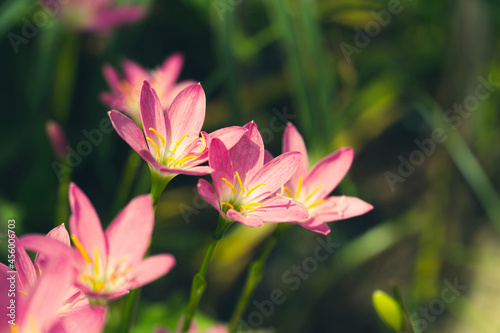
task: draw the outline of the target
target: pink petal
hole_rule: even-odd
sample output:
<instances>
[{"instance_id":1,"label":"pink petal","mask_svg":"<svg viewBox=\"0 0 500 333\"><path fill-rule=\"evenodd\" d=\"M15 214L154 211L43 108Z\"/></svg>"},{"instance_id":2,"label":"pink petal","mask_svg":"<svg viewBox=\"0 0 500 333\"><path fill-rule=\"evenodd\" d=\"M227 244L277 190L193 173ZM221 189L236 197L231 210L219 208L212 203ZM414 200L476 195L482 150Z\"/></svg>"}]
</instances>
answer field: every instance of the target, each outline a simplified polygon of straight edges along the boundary
<instances>
[{"instance_id":1,"label":"pink petal","mask_svg":"<svg viewBox=\"0 0 500 333\"><path fill-rule=\"evenodd\" d=\"M229 209L227 212L227 216L231 219L235 221L239 222L249 227L259 227L263 225L264 221L257 214L253 214L251 213L247 215L244 215L240 213L233 209Z\"/></svg>"},{"instance_id":2,"label":"pink petal","mask_svg":"<svg viewBox=\"0 0 500 333\"><path fill-rule=\"evenodd\" d=\"M164 92L161 99L162 105L166 111L170 106L179 93L190 86L191 86L198 83L197 82L192 80L186 80L174 85L169 87L168 91Z\"/></svg>"},{"instance_id":3,"label":"pink petal","mask_svg":"<svg viewBox=\"0 0 500 333\"><path fill-rule=\"evenodd\" d=\"M103 75L108 84L111 88L112 90L116 91L120 91L121 89L120 80L118 75L114 68L110 65L109 64L105 64L102 69Z\"/></svg>"},{"instance_id":4,"label":"pink petal","mask_svg":"<svg viewBox=\"0 0 500 333\"><path fill-rule=\"evenodd\" d=\"M283 153L293 151L297 151L302 154L302 158L296 172L292 177L289 182L292 188L296 188L298 184L300 176L304 178L308 175L309 168L309 164L306 146L302 137L295 127L295 126L290 123L288 123L285 129L283 139L283 147L282 149Z\"/></svg>"},{"instance_id":5,"label":"pink petal","mask_svg":"<svg viewBox=\"0 0 500 333\"><path fill-rule=\"evenodd\" d=\"M203 179L199 179L197 187L199 195L206 201L215 208L221 213L223 214L221 210L220 211L219 203L218 199L212 187L209 182Z\"/></svg>"},{"instance_id":6,"label":"pink petal","mask_svg":"<svg viewBox=\"0 0 500 333\"><path fill-rule=\"evenodd\" d=\"M60 242L70 247L70 240L69 235L63 223L53 229L47 233L46 237ZM42 253L37 253L34 262L36 272L43 269L47 259L46 255Z\"/></svg>"},{"instance_id":7,"label":"pink petal","mask_svg":"<svg viewBox=\"0 0 500 333\"><path fill-rule=\"evenodd\" d=\"M51 331L56 332L88 333L98 333L103 332L107 316L107 308L103 306L92 307L88 306L84 307L80 307L77 311L72 311L60 317L57 323L52 327Z\"/></svg>"},{"instance_id":8,"label":"pink petal","mask_svg":"<svg viewBox=\"0 0 500 333\"><path fill-rule=\"evenodd\" d=\"M19 280L20 286L25 293L30 293L31 289L35 286L37 279L38 275L32 262L24 247L20 243L16 236L15 238L16 249L15 258L15 265Z\"/></svg>"},{"instance_id":9,"label":"pink petal","mask_svg":"<svg viewBox=\"0 0 500 333\"><path fill-rule=\"evenodd\" d=\"M238 126L233 126L229 127L225 127L210 133L210 134L203 132L207 142L207 148L209 149L211 145L211 141L215 138L217 138L223 142L227 149L231 149L241 138L246 133L249 131L246 128Z\"/></svg>"},{"instance_id":10,"label":"pink petal","mask_svg":"<svg viewBox=\"0 0 500 333\"><path fill-rule=\"evenodd\" d=\"M89 254L94 252L94 247L97 247L97 251L101 258L107 257L107 246L103 230L98 216L93 206L88 198L76 184L71 183L69 187L69 200L72 213L69 220L69 223L71 234L76 236L83 247Z\"/></svg>"},{"instance_id":11,"label":"pink petal","mask_svg":"<svg viewBox=\"0 0 500 333\"><path fill-rule=\"evenodd\" d=\"M360 199L355 197L343 196L332 196L327 198L324 204L318 206L318 211L311 210L311 215L316 216L322 216L323 219L328 220L328 222L346 219L362 215L372 210L373 206Z\"/></svg>"},{"instance_id":12,"label":"pink petal","mask_svg":"<svg viewBox=\"0 0 500 333\"><path fill-rule=\"evenodd\" d=\"M305 228L310 230L324 235L328 235L331 231L328 225L327 224L328 221L324 221L326 220L320 216L316 216L318 217L313 217L305 222L300 222L299 225Z\"/></svg>"},{"instance_id":13,"label":"pink petal","mask_svg":"<svg viewBox=\"0 0 500 333\"><path fill-rule=\"evenodd\" d=\"M151 195L142 195L132 200L118 215L106 230L106 237L108 244L108 248L109 258L113 258L118 261L123 258L127 258L132 265L141 261L148 247L153 230L154 222L154 211Z\"/></svg>"},{"instance_id":14,"label":"pink petal","mask_svg":"<svg viewBox=\"0 0 500 333\"><path fill-rule=\"evenodd\" d=\"M276 196L262 202L263 206L257 209L249 214L258 216L265 222L293 222L303 220L309 217L309 213L306 207L299 203L295 201L280 196Z\"/></svg>"},{"instance_id":15,"label":"pink petal","mask_svg":"<svg viewBox=\"0 0 500 333\"><path fill-rule=\"evenodd\" d=\"M277 191L286 183L295 172L300 162L301 156L300 152L290 152L280 155L269 162L261 169L256 173L252 179L248 181L248 190L259 184L264 183L265 185L259 187L250 194L252 201L259 201L269 196Z\"/></svg>"},{"instance_id":16,"label":"pink petal","mask_svg":"<svg viewBox=\"0 0 500 333\"><path fill-rule=\"evenodd\" d=\"M274 159L274 156L266 149L264 152L264 164L268 164L267 163Z\"/></svg>"},{"instance_id":17,"label":"pink petal","mask_svg":"<svg viewBox=\"0 0 500 333\"><path fill-rule=\"evenodd\" d=\"M130 274L133 281L132 289L142 286L151 282L161 277L166 274L174 267L175 263L175 259L172 255L166 254L161 254L153 256L147 258L137 265Z\"/></svg>"},{"instance_id":18,"label":"pink petal","mask_svg":"<svg viewBox=\"0 0 500 333\"><path fill-rule=\"evenodd\" d=\"M209 165L215 170L212 174L212 178L215 190L220 201L226 201L232 196L232 189L221 179L223 178L232 184L235 176L229 152L223 142L217 138L214 138L211 142L211 146L209 152Z\"/></svg>"},{"instance_id":19,"label":"pink petal","mask_svg":"<svg viewBox=\"0 0 500 333\"><path fill-rule=\"evenodd\" d=\"M238 171L243 183L245 183L246 179L250 179L256 172L262 168L264 159L264 148L262 138L257 128L257 126L253 121L244 126L248 131L230 150L231 159L233 164L234 171Z\"/></svg>"},{"instance_id":20,"label":"pink petal","mask_svg":"<svg viewBox=\"0 0 500 333\"><path fill-rule=\"evenodd\" d=\"M321 199L325 197L337 186L347 173L352 163L354 155L354 151L350 148L343 148L325 157L316 164L308 175L304 180L303 186L306 193L310 193L320 186L320 188L311 199L313 201Z\"/></svg>"},{"instance_id":21,"label":"pink petal","mask_svg":"<svg viewBox=\"0 0 500 333\"><path fill-rule=\"evenodd\" d=\"M164 61L159 72L162 78L161 81L163 86L162 91L164 92L170 90L177 80L181 72L184 62L184 58L182 54L178 53L174 53ZM192 83L195 84L196 82Z\"/></svg>"},{"instance_id":22,"label":"pink petal","mask_svg":"<svg viewBox=\"0 0 500 333\"><path fill-rule=\"evenodd\" d=\"M137 63L131 60L127 59L125 60L124 60L122 65L125 75L127 81L133 86L144 81L145 80L151 79L149 73L144 69Z\"/></svg>"},{"instance_id":23,"label":"pink petal","mask_svg":"<svg viewBox=\"0 0 500 333\"><path fill-rule=\"evenodd\" d=\"M177 97L175 98L170 107L166 112L166 116L167 132L169 132L172 143L177 142L185 135L189 135L189 137L184 138L177 148L176 153L183 152L185 148L189 146L195 140L199 140L199 134L205 118L205 113L206 101L205 94L200 84L195 84L181 91Z\"/></svg>"},{"instance_id":24,"label":"pink petal","mask_svg":"<svg viewBox=\"0 0 500 333\"><path fill-rule=\"evenodd\" d=\"M140 98L140 112L144 133L155 142L160 151L165 150L165 146L169 147L170 145L169 137L166 132L165 118L163 109L159 99L155 91L146 80L144 81L142 86ZM155 151L155 147L149 146L149 151ZM155 131L159 133L161 135L157 135ZM152 145L149 141L147 145Z\"/></svg>"},{"instance_id":25,"label":"pink petal","mask_svg":"<svg viewBox=\"0 0 500 333\"><path fill-rule=\"evenodd\" d=\"M94 19L90 28L92 30L104 32L108 31L115 26L122 25L129 23L135 22L142 19L145 14L144 8L140 6L122 6L112 9L108 9L99 11Z\"/></svg>"},{"instance_id":26,"label":"pink petal","mask_svg":"<svg viewBox=\"0 0 500 333\"><path fill-rule=\"evenodd\" d=\"M78 260L80 256L76 257L75 255L76 253L74 249L67 245L59 241L49 238L45 236L34 234L22 236L18 243L26 249L37 252L45 257L49 259L54 258L62 258L68 261L73 261ZM44 259L44 267L46 265Z\"/></svg>"}]
</instances>

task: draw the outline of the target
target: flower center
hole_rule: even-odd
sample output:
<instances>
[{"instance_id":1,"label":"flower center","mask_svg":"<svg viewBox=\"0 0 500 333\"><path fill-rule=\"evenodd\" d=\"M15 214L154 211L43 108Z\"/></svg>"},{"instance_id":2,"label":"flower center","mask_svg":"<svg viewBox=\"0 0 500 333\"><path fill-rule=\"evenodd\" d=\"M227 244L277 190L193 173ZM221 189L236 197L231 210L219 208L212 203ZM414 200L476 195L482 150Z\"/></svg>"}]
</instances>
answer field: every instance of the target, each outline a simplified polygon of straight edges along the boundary
<instances>
[{"instance_id":1,"label":"flower center","mask_svg":"<svg viewBox=\"0 0 500 333\"><path fill-rule=\"evenodd\" d=\"M299 183L298 183L295 195L294 195L292 191L286 187L283 187L284 192L291 198L305 205L307 209L310 209L319 205L325 202L325 200L318 200L314 202L310 202L312 198L317 192L317 191L321 189L323 187L321 185L316 188L311 192L308 195L305 199L301 198L300 195L302 187L303 182L303 178L302 175L299 179Z\"/></svg>"},{"instance_id":2,"label":"flower center","mask_svg":"<svg viewBox=\"0 0 500 333\"><path fill-rule=\"evenodd\" d=\"M250 211L255 211L255 206L263 207L262 203L258 202L252 202L244 203L245 200L250 200L249 197L252 193L254 191L260 187L267 185L264 183L260 183L247 190L246 190L241 178L238 172L236 170L235 174L241 193L236 194L236 187L234 184L234 176L232 182L223 177L221 179L231 190L233 195L231 198L230 202L221 202L221 205L227 207L226 211L227 213L227 209L233 209L241 211L239 212Z\"/></svg>"}]
</instances>

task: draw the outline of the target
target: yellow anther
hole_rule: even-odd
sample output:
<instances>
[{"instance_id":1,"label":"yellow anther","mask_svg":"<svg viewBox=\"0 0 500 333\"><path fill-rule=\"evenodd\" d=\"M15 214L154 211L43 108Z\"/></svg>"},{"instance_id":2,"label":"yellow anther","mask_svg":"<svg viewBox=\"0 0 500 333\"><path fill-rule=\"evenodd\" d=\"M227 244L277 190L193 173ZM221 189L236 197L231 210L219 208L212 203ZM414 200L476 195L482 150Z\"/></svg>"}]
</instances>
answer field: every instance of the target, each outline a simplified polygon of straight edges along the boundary
<instances>
[{"instance_id":1,"label":"yellow anther","mask_svg":"<svg viewBox=\"0 0 500 333\"><path fill-rule=\"evenodd\" d=\"M104 288L104 282L100 281L97 281L94 285L94 291L99 292Z\"/></svg>"},{"instance_id":2,"label":"yellow anther","mask_svg":"<svg viewBox=\"0 0 500 333\"><path fill-rule=\"evenodd\" d=\"M247 205L252 206L252 205L256 206L263 207L263 204L258 202L250 202L252 203L248 203Z\"/></svg>"},{"instance_id":3,"label":"yellow anther","mask_svg":"<svg viewBox=\"0 0 500 333\"><path fill-rule=\"evenodd\" d=\"M307 209L310 209L316 206L325 202L325 200L320 200L316 202L308 206L307 205Z\"/></svg>"},{"instance_id":4,"label":"yellow anther","mask_svg":"<svg viewBox=\"0 0 500 333\"><path fill-rule=\"evenodd\" d=\"M28 296L28 294L22 291L19 291L22 295L27 296Z\"/></svg>"},{"instance_id":5,"label":"yellow anther","mask_svg":"<svg viewBox=\"0 0 500 333\"><path fill-rule=\"evenodd\" d=\"M98 257L98 251L97 246L94 246L94 258L95 256L94 264L94 268L96 276L100 275L99 274L99 270Z\"/></svg>"},{"instance_id":6,"label":"yellow anther","mask_svg":"<svg viewBox=\"0 0 500 333\"><path fill-rule=\"evenodd\" d=\"M250 210L255 211L255 208L250 205L242 205L240 208L240 212L244 210L245 209L252 209Z\"/></svg>"},{"instance_id":7,"label":"yellow anther","mask_svg":"<svg viewBox=\"0 0 500 333\"><path fill-rule=\"evenodd\" d=\"M150 127L149 130L153 131L160 139L162 143L162 147L166 146L165 145L165 140L163 136L157 131L153 128Z\"/></svg>"},{"instance_id":8,"label":"yellow anther","mask_svg":"<svg viewBox=\"0 0 500 333\"><path fill-rule=\"evenodd\" d=\"M248 191L247 191L246 195L248 196L249 195L255 190L261 186L267 185L265 183L261 183L253 187Z\"/></svg>"},{"instance_id":9,"label":"yellow anther","mask_svg":"<svg viewBox=\"0 0 500 333\"><path fill-rule=\"evenodd\" d=\"M90 263L91 261L88 255L82 245L77 238L75 234L71 235L71 238L74 244L81 254L83 258L86 262Z\"/></svg>"},{"instance_id":10,"label":"yellow anther","mask_svg":"<svg viewBox=\"0 0 500 333\"><path fill-rule=\"evenodd\" d=\"M180 161L177 161L174 163L174 167L180 165L185 165L185 164L181 159Z\"/></svg>"},{"instance_id":11,"label":"yellow anther","mask_svg":"<svg viewBox=\"0 0 500 333\"><path fill-rule=\"evenodd\" d=\"M39 269L40 277L42 274L42 273L41 269Z\"/></svg>"},{"instance_id":12,"label":"yellow anther","mask_svg":"<svg viewBox=\"0 0 500 333\"><path fill-rule=\"evenodd\" d=\"M243 196L244 192L244 187L241 179L238 172L236 171L235 173L237 177L241 190L241 193Z\"/></svg>"},{"instance_id":13,"label":"yellow anther","mask_svg":"<svg viewBox=\"0 0 500 333\"><path fill-rule=\"evenodd\" d=\"M221 205L224 205L230 208L230 209L234 209L234 206L231 204L227 202L221 202Z\"/></svg>"},{"instance_id":14,"label":"yellow anther","mask_svg":"<svg viewBox=\"0 0 500 333\"><path fill-rule=\"evenodd\" d=\"M201 132L202 142L203 140L203 145L201 151L198 153L200 154L205 150L206 146L206 138L204 136L203 132Z\"/></svg>"},{"instance_id":15,"label":"yellow anther","mask_svg":"<svg viewBox=\"0 0 500 333\"><path fill-rule=\"evenodd\" d=\"M189 160L191 159L195 159L199 157L198 156L192 155L190 156L188 156L182 159L181 161L184 163Z\"/></svg>"},{"instance_id":16,"label":"yellow anther","mask_svg":"<svg viewBox=\"0 0 500 333\"><path fill-rule=\"evenodd\" d=\"M91 282L93 286L95 283L95 281L93 277L88 275L81 275L79 278L83 280L87 280Z\"/></svg>"},{"instance_id":17,"label":"yellow anther","mask_svg":"<svg viewBox=\"0 0 500 333\"><path fill-rule=\"evenodd\" d=\"M161 155L160 156L160 151L157 145L151 138L147 137L146 136L146 140L147 140L152 144L155 149L157 153L157 159L159 159Z\"/></svg>"},{"instance_id":18,"label":"yellow anther","mask_svg":"<svg viewBox=\"0 0 500 333\"><path fill-rule=\"evenodd\" d=\"M172 161L174 164L175 166L176 161L173 157L169 157L167 160L167 164L168 164Z\"/></svg>"},{"instance_id":19,"label":"yellow anther","mask_svg":"<svg viewBox=\"0 0 500 333\"><path fill-rule=\"evenodd\" d=\"M310 200L315 193L321 188L323 187L321 185L317 187L314 191L310 193L308 197L307 196L306 201Z\"/></svg>"},{"instance_id":20,"label":"yellow anther","mask_svg":"<svg viewBox=\"0 0 500 333\"><path fill-rule=\"evenodd\" d=\"M302 175L299 179L299 183L297 188L296 197L297 198L299 198L300 193L302 185L303 179Z\"/></svg>"},{"instance_id":21,"label":"yellow anther","mask_svg":"<svg viewBox=\"0 0 500 333\"><path fill-rule=\"evenodd\" d=\"M173 149L172 154L173 155L174 155L178 147L181 143L186 137L190 137L188 136L190 135L186 134L182 136L176 144Z\"/></svg>"},{"instance_id":22,"label":"yellow anther","mask_svg":"<svg viewBox=\"0 0 500 333\"><path fill-rule=\"evenodd\" d=\"M293 198L293 194L292 193L287 187L283 187L284 191L289 195L289 197Z\"/></svg>"},{"instance_id":23,"label":"yellow anther","mask_svg":"<svg viewBox=\"0 0 500 333\"><path fill-rule=\"evenodd\" d=\"M225 182L231 189L233 194L235 193L235 189L233 185L226 179L225 178L221 178L221 180Z\"/></svg>"}]
</instances>

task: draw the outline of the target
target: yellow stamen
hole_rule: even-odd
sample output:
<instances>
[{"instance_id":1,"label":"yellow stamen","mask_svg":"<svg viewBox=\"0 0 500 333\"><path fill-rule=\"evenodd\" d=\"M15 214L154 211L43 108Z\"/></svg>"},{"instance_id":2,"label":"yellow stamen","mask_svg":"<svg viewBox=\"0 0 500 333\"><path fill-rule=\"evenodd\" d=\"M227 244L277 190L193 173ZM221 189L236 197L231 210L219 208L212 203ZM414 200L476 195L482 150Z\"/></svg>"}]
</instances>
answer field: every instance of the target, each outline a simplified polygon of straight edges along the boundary
<instances>
[{"instance_id":1,"label":"yellow stamen","mask_svg":"<svg viewBox=\"0 0 500 333\"><path fill-rule=\"evenodd\" d=\"M90 263L91 261L88 255L82 245L77 238L75 234L71 235L71 238L73 242L76 247L80 252L83 258L86 262Z\"/></svg>"},{"instance_id":2,"label":"yellow stamen","mask_svg":"<svg viewBox=\"0 0 500 333\"><path fill-rule=\"evenodd\" d=\"M186 134L182 136L179 141L178 141L174 147L173 152L172 150L172 155L174 155L176 151L176 150L183 140L187 137L190 137L188 136L190 135Z\"/></svg>"},{"instance_id":3,"label":"yellow stamen","mask_svg":"<svg viewBox=\"0 0 500 333\"><path fill-rule=\"evenodd\" d=\"M174 164L175 166L176 161L173 157L169 157L167 160L167 164L171 163L170 162L171 160Z\"/></svg>"},{"instance_id":4,"label":"yellow stamen","mask_svg":"<svg viewBox=\"0 0 500 333\"><path fill-rule=\"evenodd\" d=\"M315 193L321 188L323 187L321 185L319 186L311 193L309 195L306 199L306 201L310 200Z\"/></svg>"},{"instance_id":5,"label":"yellow stamen","mask_svg":"<svg viewBox=\"0 0 500 333\"><path fill-rule=\"evenodd\" d=\"M161 140L162 144L162 147L165 146L165 140L163 136L153 128L150 127L149 130L153 131Z\"/></svg>"},{"instance_id":6,"label":"yellow stamen","mask_svg":"<svg viewBox=\"0 0 500 333\"><path fill-rule=\"evenodd\" d=\"M261 183L251 188L246 194L247 196L249 195L255 190L259 187L262 186L266 185L265 183Z\"/></svg>"},{"instance_id":7,"label":"yellow stamen","mask_svg":"<svg viewBox=\"0 0 500 333\"><path fill-rule=\"evenodd\" d=\"M40 277L42 274L42 273L41 269L39 269Z\"/></svg>"},{"instance_id":8,"label":"yellow stamen","mask_svg":"<svg viewBox=\"0 0 500 333\"><path fill-rule=\"evenodd\" d=\"M258 202L252 202L247 204L247 205L251 206L253 205L261 207L263 207L263 204Z\"/></svg>"},{"instance_id":9,"label":"yellow stamen","mask_svg":"<svg viewBox=\"0 0 500 333\"><path fill-rule=\"evenodd\" d=\"M287 187L283 187L284 191L289 195L289 197L293 198L293 194L292 193Z\"/></svg>"},{"instance_id":10,"label":"yellow stamen","mask_svg":"<svg viewBox=\"0 0 500 333\"><path fill-rule=\"evenodd\" d=\"M297 198L299 198L299 195L301 190L303 179L302 175L299 179L299 183L297 188L296 197Z\"/></svg>"},{"instance_id":11,"label":"yellow stamen","mask_svg":"<svg viewBox=\"0 0 500 333\"><path fill-rule=\"evenodd\" d=\"M226 179L225 178L221 178L221 180L225 182L231 189L233 194L235 193L235 189L233 185Z\"/></svg>"},{"instance_id":12,"label":"yellow stamen","mask_svg":"<svg viewBox=\"0 0 500 333\"><path fill-rule=\"evenodd\" d=\"M94 268L96 276L100 275L99 274L99 270L98 257L98 251L97 246L94 246L94 253L95 259L94 264Z\"/></svg>"},{"instance_id":13,"label":"yellow stamen","mask_svg":"<svg viewBox=\"0 0 500 333\"><path fill-rule=\"evenodd\" d=\"M104 287L104 282L100 281L99 281L94 284L94 289L96 292L100 292Z\"/></svg>"},{"instance_id":14,"label":"yellow stamen","mask_svg":"<svg viewBox=\"0 0 500 333\"><path fill-rule=\"evenodd\" d=\"M231 204L227 202L221 202L221 205L224 205L230 208L230 209L234 209L234 206Z\"/></svg>"},{"instance_id":15,"label":"yellow stamen","mask_svg":"<svg viewBox=\"0 0 500 333\"><path fill-rule=\"evenodd\" d=\"M27 296L28 296L28 294L22 291L19 291L22 295Z\"/></svg>"},{"instance_id":16,"label":"yellow stamen","mask_svg":"<svg viewBox=\"0 0 500 333\"><path fill-rule=\"evenodd\" d=\"M244 210L245 209L252 209L250 210L255 211L255 208L250 205L246 204L248 205L242 205L240 208L240 212Z\"/></svg>"},{"instance_id":17,"label":"yellow stamen","mask_svg":"<svg viewBox=\"0 0 500 333\"><path fill-rule=\"evenodd\" d=\"M180 165L185 165L185 164L181 159L180 161L177 161L174 163L174 167Z\"/></svg>"},{"instance_id":18,"label":"yellow stamen","mask_svg":"<svg viewBox=\"0 0 500 333\"><path fill-rule=\"evenodd\" d=\"M203 132L201 132L201 136L203 141L203 145L201 151L198 153L200 154L205 150L206 146L206 138L204 136Z\"/></svg>"},{"instance_id":19,"label":"yellow stamen","mask_svg":"<svg viewBox=\"0 0 500 333\"><path fill-rule=\"evenodd\" d=\"M189 160L192 159L198 158L198 156L192 155L190 156L188 156L182 159L181 161L184 163Z\"/></svg>"},{"instance_id":20,"label":"yellow stamen","mask_svg":"<svg viewBox=\"0 0 500 333\"><path fill-rule=\"evenodd\" d=\"M316 202L308 206L307 205L307 209L310 209L316 206L325 202L325 200L320 200Z\"/></svg>"},{"instance_id":21,"label":"yellow stamen","mask_svg":"<svg viewBox=\"0 0 500 333\"><path fill-rule=\"evenodd\" d=\"M241 179L238 172L236 171L235 173L237 177L241 190L241 193L243 196L244 192L244 187Z\"/></svg>"},{"instance_id":22,"label":"yellow stamen","mask_svg":"<svg viewBox=\"0 0 500 333\"><path fill-rule=\"evenodd\" d=\"M83 280L89 280L94 286L95 282L95 281L93 277L86 275L81 275L79 278Z\"/></svg>"},{"instance_id":23,"label":"yellow stamen","mask_svg":"<svg viewBox=\"0 0 500 333\"><path fill-rule=\"evenodd\" d=\"M19 331L17 326L13 325L9 325L11 330L11 333L18 333Z\"/></svg>"},{"instance_id":24,"label":"yellow stamen","mask_svg":"<svg viewBox=\"0 0 500 333\"><path fill-rule=\"evenodd\" d=\"M146 140L147 140L152 144L155 149L157 153L157 159L161 158L160 157L160 151L157 145L151 138L147 137L146 136Z\"/></svg>"}]
</instances>

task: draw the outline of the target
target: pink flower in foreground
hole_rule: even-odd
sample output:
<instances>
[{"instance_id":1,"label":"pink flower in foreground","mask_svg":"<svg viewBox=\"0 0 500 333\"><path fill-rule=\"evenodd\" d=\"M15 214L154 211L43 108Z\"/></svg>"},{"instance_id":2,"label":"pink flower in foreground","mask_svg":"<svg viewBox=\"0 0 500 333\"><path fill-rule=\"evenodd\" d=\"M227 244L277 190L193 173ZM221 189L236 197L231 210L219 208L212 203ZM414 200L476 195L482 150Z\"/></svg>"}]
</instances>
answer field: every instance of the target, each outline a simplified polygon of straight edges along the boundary
<instances>
[{"instance_id":1,"label":"pink flower in foreground","mask_svg":"<svg viewBox=\"0 0 500 333\"><path fill-rule=\"evenodd\" d=\"M83 31L94 31L103 33L107 32L116 26L122 25L134 22L143 18L145 11L142 6L134 6L126 5L114 6L113 0L72 0L61 3L50 0L42 0L43 4L57 17L66 25L73 29Z\"/></svg>"},{"instance_id":2,"label":"pink flower in foreground","mask_svg":"<svg viewBox=\"0 0 500 333\"><path fill-rule=\"evenodd\" d=\"M142 87L140 99L142 129L129 118L120 112L113 110L109 112L112 123L118 133L148 164L152 173L159 175L163 178L171 178L178 174L197 175L204 175L211 172L212 168L200 165L208 160L208 149L212 138L217 137L225 141L230 147L236 143L246 130L240 127L232 127L221 129L210 134L200 133L205 117L205 95L201 85L197 84L189 86L178 95L165 113L154 89L145 81Z\"/></svg>"},{"instance_id":3,"label":"pink flower in foreground","mask_svg":"<svg viewBox=\"0 0 500 333\"><path fill-rule=\"evenodd\" d=\"M157 255L143 259L153 232L154 214L151 197L147 195L140 196L131 201L118 215L104 233L99 219L90 201L86 196L73 182L69 188L69 197L72 214L70 218L70 226L71 236L75 249L61 242L36 235L29 235L21 238L22 245L30 249L41 252L48 256L55 255L65 255L76 266L78 273L75 285L81 289L91 300L95 304L103 304L107 300L127 294L130 290L144 285L166 274L176 264L173 256L167 254Z\"/></svg>"},{"instance_id":4,"label":"pink flower in foreground","mask_svg":"<svg viewBox=\"0 0 500 333\"><path fill-rule=\"evenodd\" d=\"M198 193L225 217L251 227L259 227L265 222L287 222L301 220L308 217L307 209L301 204L291 201L280 196L273 196L295 172L301 159L301 152L288 152L277 157L264 164L264 147L262 138L255 123L252 122L244 126L249 130L229 151L219 139L214 139L210 148L209 164L214 170L212 176L215 192L206 180L200 179L198 183Z\"/></svg>"},{"instance_id":5,"label":"pink flower in foreground","mask_svg":"<svg viewBox=\"0 0 500 333\"><path fill-rule=\"evenodd\" d=\"M134 120L137 124L141 124L141 118L139 104L139 99L144 81L148 81L156 91L162 106L164 110L168 109L177 95L185 88L196 83L193 81L184 81L176 83L182 68L183 62L183 56L180 54L174 54L166 59L159 69L147 71L135 62L129 60L125 60L122 67L125 75L124 79L120 79L117 73L113 67L109 65L103 66L103 72L104 76L112 90L111 92L104 92L101 96L101 100L112 109L115 109L124 113Z\"/></svg>"},{"instance_id":6,"label":"pink flower in foreground","mask_svg":"<svg viewBox=\"0 0 500 333\"><path fill-rule=\"evenodd\" d=\"M1 332L26 333L36 332L43 333L53 332L70 333L76 332L97 333L102 331L107 313L107 309L103 307L97 307L83 306L64 313L59 310L65 304L67 291L72 287L76 274L75 269L62 256L45 262L43 274L38 279L35 285L30 290L30 295L22 295L14 298L8 294L12 287L11 282L19 278L19 274L12 274L5 265L0 265L0 290L3 294L1 303L4 315L0 325ZM10 308L14 305L15 311L13 317Z\"/></svg>"},{"instance_id":7,"label":"pink flower in foreground","mask_svg":"<svg viewBox=\"0 0 500 333\"><path fill-rule=\"evenodd\" d=\"M353 161L354 151L350 148L343 148L325 157L320 161L309 171L309 165L307 151L302 137L295 127L289 123L285 129L283 141L283 153L291 151L298 151L302 153L302 159L297 170L285 186L282 195L291 198L307 207L311 218L304 220L297 220L298 224L307 229L326 235L330 233L330 229L326 223L362 215L373 209L373 206L355 197L341 196L328 196L346 175Z\"/></svg>"}]
</instances>

